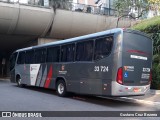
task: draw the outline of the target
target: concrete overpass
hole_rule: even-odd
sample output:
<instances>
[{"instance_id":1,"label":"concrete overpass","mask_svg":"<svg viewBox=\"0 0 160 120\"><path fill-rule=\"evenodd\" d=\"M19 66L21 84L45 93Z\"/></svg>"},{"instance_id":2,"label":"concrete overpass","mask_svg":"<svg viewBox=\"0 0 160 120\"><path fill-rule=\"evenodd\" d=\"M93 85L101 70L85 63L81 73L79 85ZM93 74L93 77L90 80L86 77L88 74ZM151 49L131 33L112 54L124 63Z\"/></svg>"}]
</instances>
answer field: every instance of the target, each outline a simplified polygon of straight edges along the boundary
<instances>
[{"instance_id":1,"label":"concrete overpass","mask_svg":"<svg viewBox=\"0 0 160 120\"><path fill-rule=\"evenodd\" d=\"M37 5L32 5L10 2L0 2L0 69L1 67L2 59L4 58L8 59L9 54L14 50L20 48L28 46L35 45L51 41L69 38L79 36L104 30L114 28L116 27L117 17L112 16L108 15L102 15L98 13L95 12L96 10L93 12L87 13L89 12L77 12L76 9L70 8L72 9L63 9L59 8L53 11L53 7L45 7ZM131 25L131 21L127 20L123 20L119 22L119 27L127 27Z\"/></svg>"}]
</instances>

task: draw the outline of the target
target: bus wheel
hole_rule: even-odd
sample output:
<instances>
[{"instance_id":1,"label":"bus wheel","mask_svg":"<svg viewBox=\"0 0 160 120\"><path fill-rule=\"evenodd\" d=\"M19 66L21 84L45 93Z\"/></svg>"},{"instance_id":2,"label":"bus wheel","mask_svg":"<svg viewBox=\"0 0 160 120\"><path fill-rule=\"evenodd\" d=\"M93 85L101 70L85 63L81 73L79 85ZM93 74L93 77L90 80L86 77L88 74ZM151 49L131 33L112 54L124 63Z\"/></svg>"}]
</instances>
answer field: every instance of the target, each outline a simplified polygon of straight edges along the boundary
<instances>
[{"instance_id":1,"label":"bus wheel","mask_svg":"<svg viewBox=\"0 0 160 120\"><path fill-rule=\"evenodd\" d=\"M56 88L57 93L60 97L64 97L67 96L66 84L65 83L63 80L59 80L57 83Z\"/></svg>"},{"instance_id":2,"label":"bus wheel","mask_svg":"<svg viewBox=\"0 0 160 120\"><path fill-rule=\"evenodd\" d=\"M18 76L16 82L17 80L17 86L20 87L24 87L25 85L21 83L21 78L22 77Z\"/></svg>"}]
</instances>

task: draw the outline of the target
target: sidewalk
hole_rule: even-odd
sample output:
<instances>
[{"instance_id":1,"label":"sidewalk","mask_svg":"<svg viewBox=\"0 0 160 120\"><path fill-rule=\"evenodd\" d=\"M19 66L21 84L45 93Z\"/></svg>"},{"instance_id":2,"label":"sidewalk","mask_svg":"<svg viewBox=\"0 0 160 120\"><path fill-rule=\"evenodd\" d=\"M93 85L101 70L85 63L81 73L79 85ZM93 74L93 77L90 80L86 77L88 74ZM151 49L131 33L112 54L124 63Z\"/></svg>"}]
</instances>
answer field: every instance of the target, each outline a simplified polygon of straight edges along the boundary
<instances>
[{"instance_id":1,"label":"sidewalk","mask_svg":"<svg viewBox=\"0 0 160 120\"><path fill-rule=\"evenodd\" d=\"M6 78L0 78L0 80L5 81L10 81L10 78L8 77L4 77Z\"/></svg>"},{"instance_id":2,"label":"sidewalk","mask_svg":"<svg viewBox=\"0 0 160 120\"><path fill-rule=\"evenodd\" d=\"M150 92L150 94L155 95L160 95L160 90L155 90L151 89Z\"/></svg>"},{"instance_id":3,"label":"sidewalk","mask_svg":"<svg viewBox=\"0 0 160 120\"><path fill-rule=\"evenodd\" d=\"M146 95L142 96L131 96L123 97L115 98L118 100L127 102L131 102L144 104L153 105L157 107L159 110L160 108L160 90L155 90L151 89Z\"/></svg>"}]
</instances>

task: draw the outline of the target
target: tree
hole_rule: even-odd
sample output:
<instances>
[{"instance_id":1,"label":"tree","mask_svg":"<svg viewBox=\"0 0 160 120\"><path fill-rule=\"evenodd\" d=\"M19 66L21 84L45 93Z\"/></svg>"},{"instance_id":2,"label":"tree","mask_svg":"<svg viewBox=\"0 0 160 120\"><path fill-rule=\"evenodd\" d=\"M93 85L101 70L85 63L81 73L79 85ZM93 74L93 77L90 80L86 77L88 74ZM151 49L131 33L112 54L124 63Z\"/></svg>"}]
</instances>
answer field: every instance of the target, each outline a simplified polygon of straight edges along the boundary
<instances>
[{"instance_id":1,"label":"tree","mask_svg":"<svg viewBox=\"0 0 160 120\"><path fill-rule=\"evenodd\" d=\"M150 8L151 11L154 11L154 16L157 16L159 12L160 8L159 4L160 6L160 0L148 0L148 1Z\"/></svg>"},{"instance_id":2,"label":"tree","mask_svg":"<svg viewBox=\"0 0 160 120\"><path fill-rule=\"evenodd\" d=\"M117 11L117 16L121 16L123 14L127 11L127 13L130 5L130 0L115 0L113 4L114 7Z\"/></svg>"},{"instance_id":3,"label":"tree","mask_svg":"<svg viewBox=\"0 0 160 120\"><path fill-rule=\"evenodd\" d=\"M160 0L148 0L149 3L157 4L160 3Z\"/></svg>"},{"instance_id":4,"label":"tree","mask_svg":"<svg viewBox=\"0 0 160 120\"><path fill-rule=\"evenodd\" d=\"M71 7L72 4L70 3L74 0L50 0L51 4L54 9L55 12L57 8L66 9L71 9L72 5Z\"/></svg>"},{"instance_id":5,"label":"tree","mask_svg":"<svg viewBox=\"0 0 160 120\"><path fill-rule=\"evenodd\" d=\"M142 14L142 12L147 11L148 9L148 1L146 0L115 0L113 4L113 6L117 11L117 16L121 16L125 15L132 14L132 17L136 17ZM138 12L137 13L137 14L134 13Z\"/></svg>"}]
</instances>

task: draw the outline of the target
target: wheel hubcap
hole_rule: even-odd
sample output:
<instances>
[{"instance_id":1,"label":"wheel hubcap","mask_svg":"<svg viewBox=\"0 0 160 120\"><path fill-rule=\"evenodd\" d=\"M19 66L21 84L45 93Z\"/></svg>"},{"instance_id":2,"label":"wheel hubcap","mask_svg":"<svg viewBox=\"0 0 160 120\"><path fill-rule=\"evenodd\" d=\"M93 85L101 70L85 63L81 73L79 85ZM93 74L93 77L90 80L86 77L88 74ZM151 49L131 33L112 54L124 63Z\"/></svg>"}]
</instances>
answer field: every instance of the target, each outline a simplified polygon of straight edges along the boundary
<instances>
[{"instance_id":1,"label":"wheel hubcap","mask_svg":"<svg viewBox=\"0 0 160 120\"><path fill-rule=\"evenodd\" d=\"M58 86L58 90L59 94L62 94L64 91L64 86L61 82Z\"/></svg>"},{"instance_id":2,"label":"wheel hubcap","mask_svg":"<svg viewBox=\"0 0 160 120\"><path fill-rule=\"evenodd\" d=\"M21 79L19 79L18 82L19 85L21 85Z\"/></svg>"}]
</instances>

